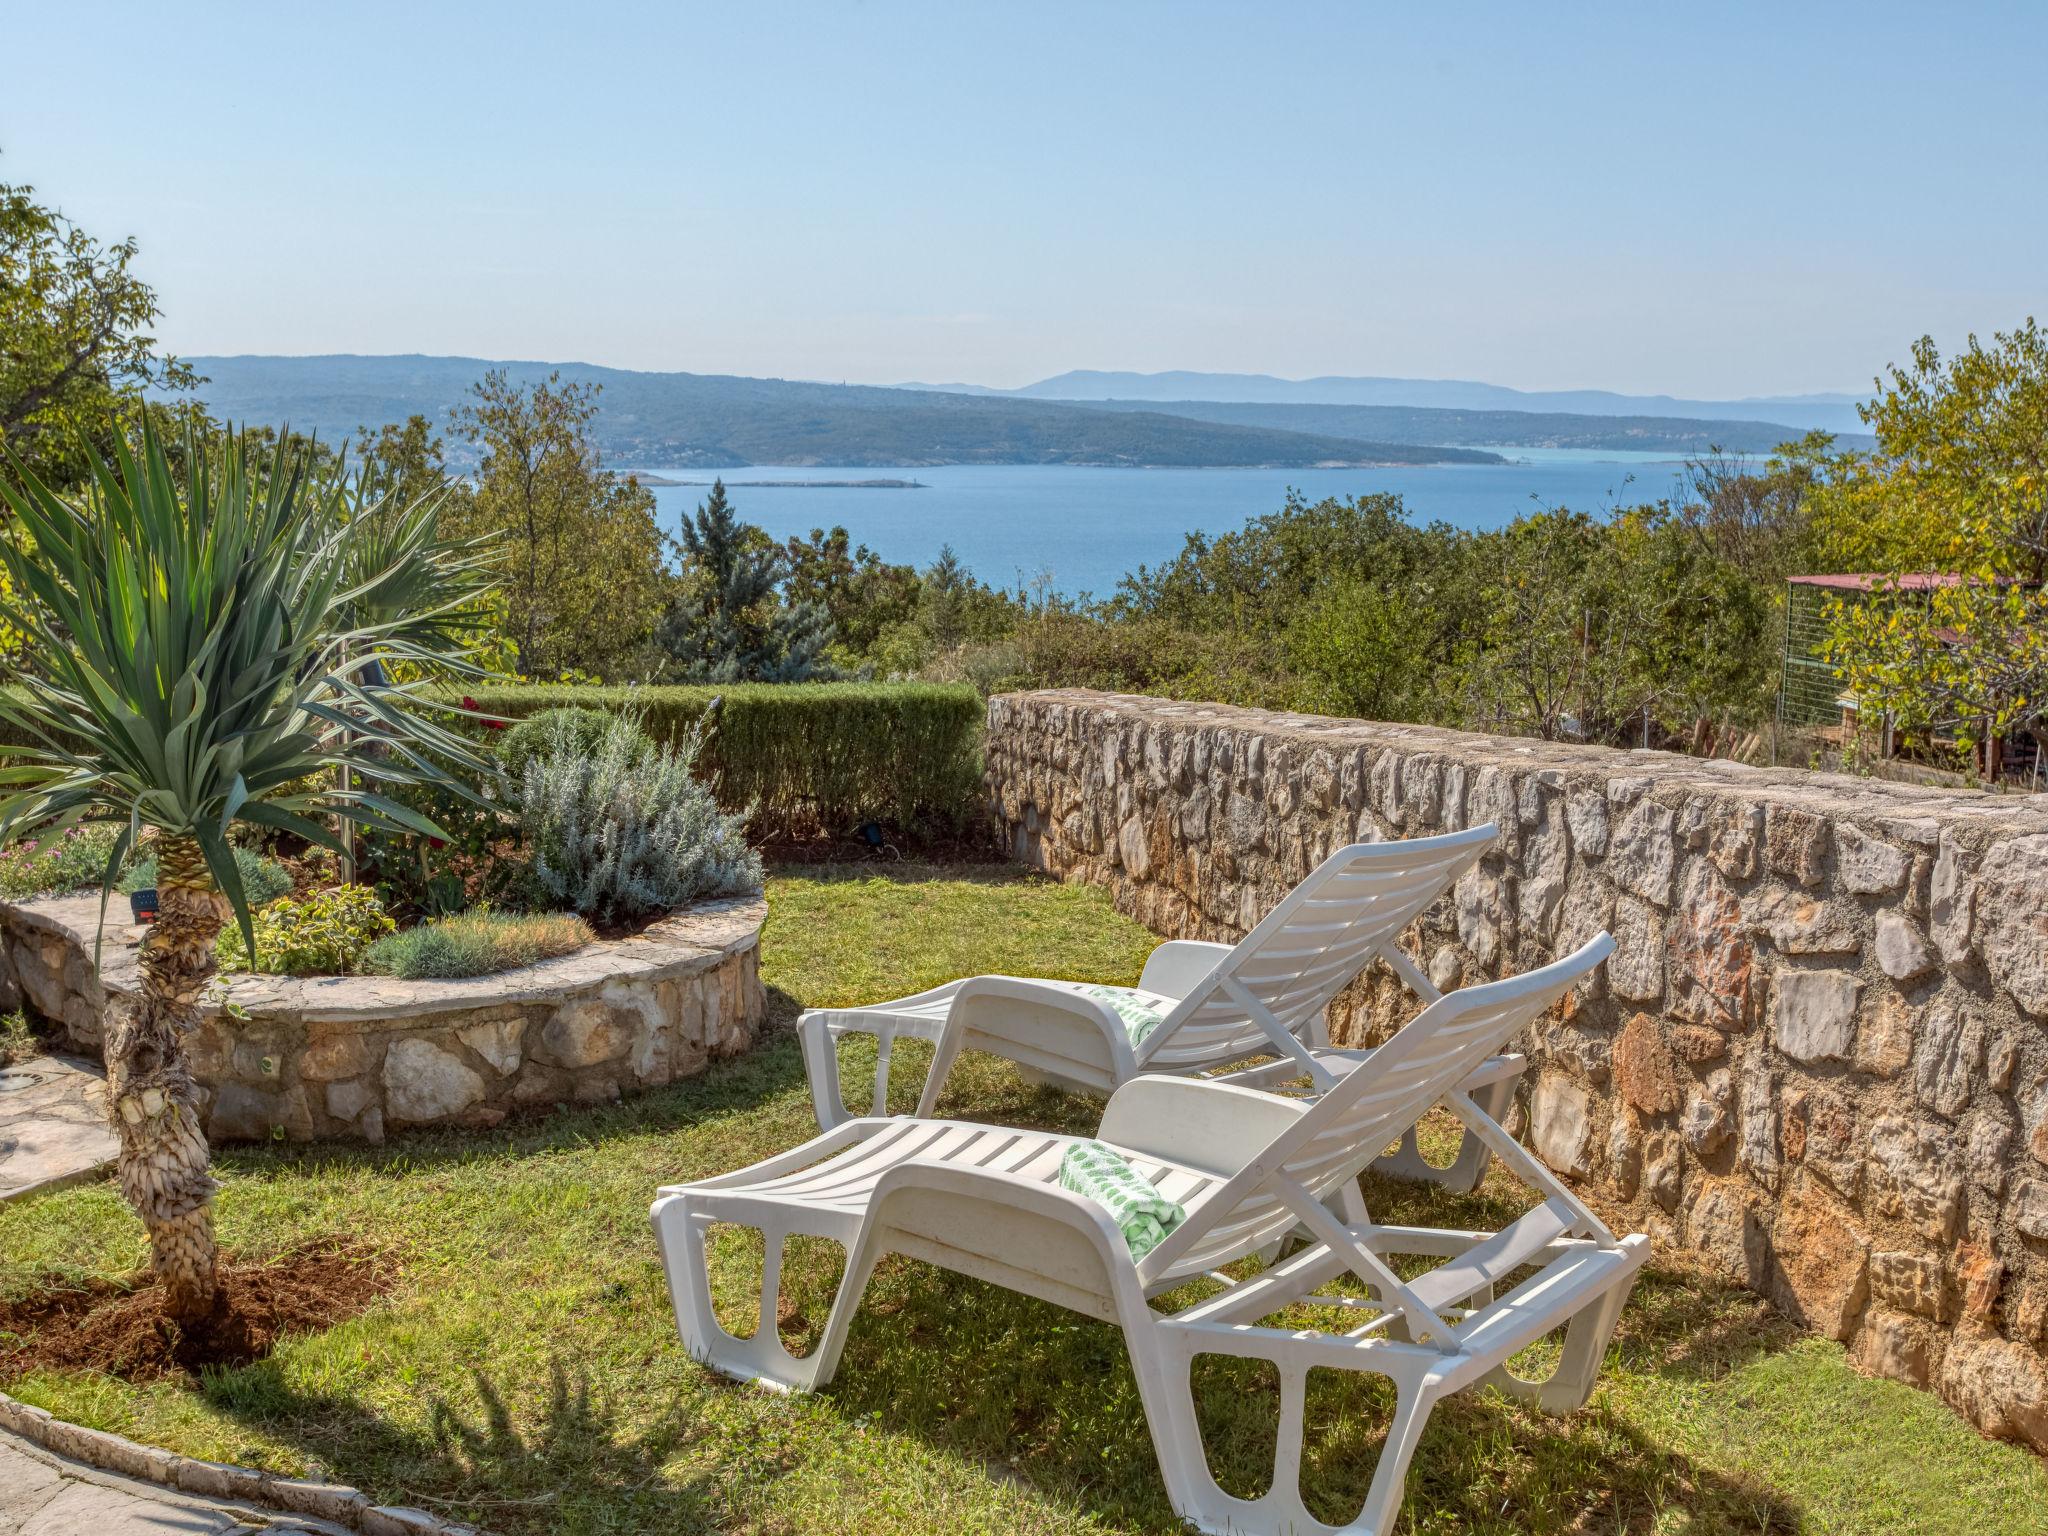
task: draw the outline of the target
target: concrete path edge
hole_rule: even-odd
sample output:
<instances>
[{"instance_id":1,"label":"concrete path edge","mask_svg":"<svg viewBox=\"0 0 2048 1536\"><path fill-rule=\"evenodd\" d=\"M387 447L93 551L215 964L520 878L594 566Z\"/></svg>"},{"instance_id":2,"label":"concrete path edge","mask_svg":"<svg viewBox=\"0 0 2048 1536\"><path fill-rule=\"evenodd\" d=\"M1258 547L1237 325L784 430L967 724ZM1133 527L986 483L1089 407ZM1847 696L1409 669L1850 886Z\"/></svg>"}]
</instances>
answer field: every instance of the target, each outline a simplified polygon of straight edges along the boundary
<instances>
[{"instance_id":1,"label":"concrete path edge","mask_svg":"<svg viewBox=\"0 0 2048 1536\"><path fill-rule=\"evenodd\" d=\"M46 1411L0 1392L0 1427L51 1453L100 1470L203 1498L227 1499L261 1508L323 1521L364 1536L485 1536L478 1528L405 1506L374 1505L361 1491L345 1485L290 1478L242 1467L190 1458L56 1418Z\"/></svg>"}]
</instances>

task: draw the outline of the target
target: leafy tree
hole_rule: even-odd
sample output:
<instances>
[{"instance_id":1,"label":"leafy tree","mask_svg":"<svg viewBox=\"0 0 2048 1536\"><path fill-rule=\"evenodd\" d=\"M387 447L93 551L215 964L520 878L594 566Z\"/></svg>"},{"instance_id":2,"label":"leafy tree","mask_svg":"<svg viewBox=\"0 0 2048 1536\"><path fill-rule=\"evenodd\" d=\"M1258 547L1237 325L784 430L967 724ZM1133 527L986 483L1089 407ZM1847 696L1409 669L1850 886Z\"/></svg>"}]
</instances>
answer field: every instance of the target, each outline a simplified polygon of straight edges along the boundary
<instances>
[{"instance_id":1,"label":"leafy tree","mask_svg":"<svg viewBox=\"0 0 2048 1536\"><path fill-rule=\"evenodd\" d=\"M144 389L187 390L201 382L188 366L161 352L151 330L160 315L155 292L130 269L139 249L133 238L105 246L53 208L38 202L33 187L0 183L0 444L45 483L68 487L86 474L85 443L107 449L118 421L141 410Z\"/></svg>"},{"instance_id":2,"label":"leafy tree","mask_svg":"<svg viewBox=\"0 0 2048 1536\"><path fill-rule=\"evenodd\" d=\"M457 541L503 532L497 568L505 625L521 674L552 679L571 668L598 676L622 676L642 662L650 636L666 605L671 583L652 494L633 480L604 469L589 430L597 409L598 386L562 383L557 375L528 389L513 385L503 370L494 370L473 388L471 403L457 415L458 428L481 452L474 492L451 499L440 516L440 532ZM418 467L403 439L389 450L400 470Z\"/></svg>"},{"instance_id":3,"label":"leafy tree","mask_svg":"<svg viewBox=\"0 0 2048 1536\"><path fill-rule=\"evenodd\" d=\"M1946 365L1929 337L1915 344L1911 366L1892 368L1864 415L1878 438L1875 453L1822 492L1823 519L1839 545L1853 539L1869 559L1853 568L1886 575L1872 601L1833 604L1826 654L1855 695L1893 713L1902 729L1982 741L2020 730L2048 749L2048 515L2048 338L2032 319L1984 347L1975 336ZM1954 581L1908 595L1895 578L1911 572L1945 572Z\"/></svg>"},{"instance_id":4,"label":"leafy tree","mask_svg":"<svg viewBox=\"0 0 2048 1536\"><path fill-rule=\"evenodd\" d=\"M813 528L808 538L790 537L783 546L787 573L783 592L790 605L821 604L833 624L835 653L853 664L867 657L886 628L908 621L916 612L921 587L915 567L887 563L865 545L852 548L846 528L836 526L828 532Z\"/></svg>"},{"instance_id":5,"label":"leafy tree","mask_svg":"<svg viewBox=\"0 0 2048 1536\"><path fill-rule=\"evenodd\" d=\"M829 614L820 601L783 602L779 589L787 570L785 553L757 527L739 522L721 480L716 480L706 501L681 524L681 543L685 558L681 592L662 625L658 640L674 675L681 681L800 681L824 670L823 653L832 636Z\"/></svg>"},{"instance_id":6,"label":"leafy tree","mask_svg":"<svg viewBox=\"0 0 2048 1536\"><path fill-rule=\"evenodd\" d=\"M377 829L440 830L383 794L384 786L437 780L436 760L470 771L482 767L464 741L413 709L412 689L365 687L370 667L454 665L431 626L414 626L388 592L417 592L419 563L430 558L426 523L408 519L377 569L351 554L359 524L379 513L288 445L267 476L253 471L244 439L187 435L175 465L147 419L136 449L117 436L111 466L81 443L91 476L80 493L62 494L12 456L0 496L35 540L35 556L0 543L0 560L14 584L5 614L37 642L19 693L0 693L0 716L28 738L0 776L0 844L19 832L45 836L93 817L119 826L102 878L107 893L143 827L155 828L160 912L141 942L139 999L110 1023L106 1052L123 1191L146 1224L167 1315L187 1325L205 1319L216 1297L209 1158L184 1045L215 967L214 943L231 912L254 951L249 902L228 835L238 824L285 832L338 849L328 817Z\"/></svg>"}]
</instances>

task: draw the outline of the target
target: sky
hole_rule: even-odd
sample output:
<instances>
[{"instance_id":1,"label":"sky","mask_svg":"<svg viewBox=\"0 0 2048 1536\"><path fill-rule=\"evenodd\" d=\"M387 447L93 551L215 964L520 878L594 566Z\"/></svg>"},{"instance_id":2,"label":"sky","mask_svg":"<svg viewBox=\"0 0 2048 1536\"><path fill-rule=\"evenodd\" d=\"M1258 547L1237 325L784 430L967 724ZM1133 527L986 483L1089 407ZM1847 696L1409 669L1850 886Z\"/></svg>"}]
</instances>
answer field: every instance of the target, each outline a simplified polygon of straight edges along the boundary
<instances>
[{"instance_id":1,"label":"sky","mask_svg":"<svg viewBox=\"0 0 2048 1536\"><path fill-rule=\"evenodd\" d=\"M1720 398L1862 388L1924 332L1946 347L2048 313L2048 101L2040 90L2048 5L1578 5L943 3L228 4L67 6L7 0L0 69L0 181L27 182L98 236L139 238L138 270L159 290L163 341L182 354L416 352L857 382L957 381L1014 386L1071 368L1395 375Z\"/></svg>"}]
</instances>

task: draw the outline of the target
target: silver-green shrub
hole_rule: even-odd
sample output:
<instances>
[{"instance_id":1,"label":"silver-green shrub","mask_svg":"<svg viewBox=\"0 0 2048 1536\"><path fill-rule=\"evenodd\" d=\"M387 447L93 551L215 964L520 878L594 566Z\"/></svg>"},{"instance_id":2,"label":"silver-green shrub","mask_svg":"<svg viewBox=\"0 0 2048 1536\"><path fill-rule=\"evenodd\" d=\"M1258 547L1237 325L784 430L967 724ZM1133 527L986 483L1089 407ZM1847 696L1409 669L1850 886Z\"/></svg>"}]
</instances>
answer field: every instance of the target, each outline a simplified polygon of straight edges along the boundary
<instances>
[{"instance_id":1,"label":"silver-green shrub","mask_svg":"<svg viewBox=\"0 0 2048 1536\"><path fill-rule=\"evenodd\" d=\"M544 749L527 762L520 796L523 831L539 884L561 905L602 922L627 920L673 909L702 896L758 889L764 876L759 856L744 841L745 814L722 813L708 788L690 772L701 745L701 729L694 729L674 746L651 744L633 713L617 712L593 747L571 718L558 719Z\"/></svg>"}]
</instances>

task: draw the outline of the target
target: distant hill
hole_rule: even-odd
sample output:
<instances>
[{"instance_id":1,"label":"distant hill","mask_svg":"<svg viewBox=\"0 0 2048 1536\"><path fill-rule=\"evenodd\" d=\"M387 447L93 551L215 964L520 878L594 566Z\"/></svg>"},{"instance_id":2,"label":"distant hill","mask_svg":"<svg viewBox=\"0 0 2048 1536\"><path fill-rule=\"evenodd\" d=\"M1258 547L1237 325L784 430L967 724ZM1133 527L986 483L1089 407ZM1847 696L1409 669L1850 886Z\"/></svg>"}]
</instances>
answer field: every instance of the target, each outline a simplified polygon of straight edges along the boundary
<instances>
[{"instance_id":1,"label":"distant hill","mask_svg":"<svg viewBox=\"0 0 2048 1536\"><path fill-rule=\"evenodd\" d=\"M487 370L501 367L518 383L538 381L557 371L567 380L603 385L595 436L607 459L625 466L728 468L753 464L906 467L971 463L1228 467L1501 462L1497 455L1463 448L1379 442L1143 409L1126 411L1027 399L681 373L644 373L572 363L502 362L458 357L333 355L305 357L245 356L187 358L208 381L198 392L214 415L238 422L289 425L333 441L419 412L445 431L453 412ZM461 463L466 445L450 441L451 458Z\"/></svg>"},{"instance_id":2,"label":"distant hill","mask_svg":"<svg viewBox=\"0 0 2048 1536\"><path fill-rule=\"evenodd\" d=\"M1132 412L1160 412L1224 424L1265 427L1347 439L1487 447L1641 451L1696 455L1717 449L1733 454L1766 455L1802 429L1766 421L1708 420L1661 416L1628 416L1401 406L1178 401L1087 401L1090 409ZM1869 441L1861 434L1842 434L1845 447Z\"/></svg>"},{"instance_id":3,"label":"distant hill","mask_svg":"<svg viewBox=\"0 0 2048 1536\"><path fill-rule=\"evenodd\" d=\"M1600 416L1677 417L1704 420L1764 421L1787 427L1857 434L1864 430L1854 406L1862 396L1846 392L1717 401L1629 395L1603 390L1525 391L1474 381L1332 376L1290 380L1267 375L1178 371L1150 374L1076 369L1011 391L989 391L980 386L910 385L906 387L1033 399L1140 403L1211 402L1420 407L1457 410L1555 412Z\"/></svg>"}]
</instances>

